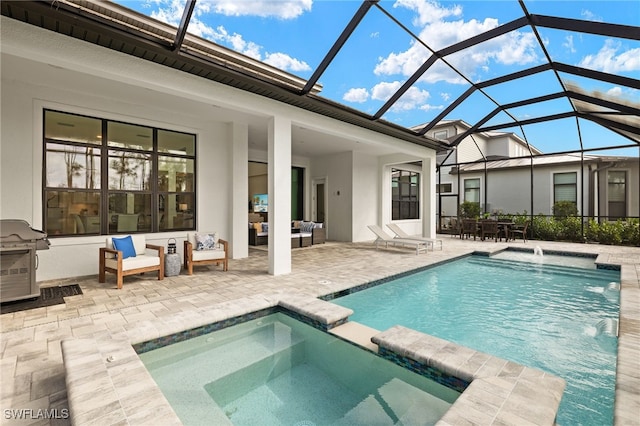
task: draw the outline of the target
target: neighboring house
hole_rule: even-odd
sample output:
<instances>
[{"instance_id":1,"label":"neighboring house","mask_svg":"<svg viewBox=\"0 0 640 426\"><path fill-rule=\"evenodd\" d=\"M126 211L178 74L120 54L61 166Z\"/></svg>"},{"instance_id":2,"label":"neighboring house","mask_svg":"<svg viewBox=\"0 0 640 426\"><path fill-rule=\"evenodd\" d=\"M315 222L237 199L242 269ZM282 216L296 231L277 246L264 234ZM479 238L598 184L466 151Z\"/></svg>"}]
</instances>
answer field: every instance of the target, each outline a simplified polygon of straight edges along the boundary
<instances>
[{"instance_id":1,"label":"neighboring house","mask_svg":"<svg viewBox=\"0 0 640 426\"><path fill-rule=\"evenodd\" d=\"M440 225L445 226L449 218L457 216L459 204L465 201L479 202L483 212L521 213L551 215L554 203L558 201L570 201L576 203L578 213L586 217L596 217L613 220L621 218L639 216L639 162L637 157L615 157L575 153L571 154L545 155L513 133L499 132L488 132L466 137L456 147L436 153L439 169L437 177L437 203L441 218ZM428 135L447 143L471 127L462 120L440 122Z\"/></svg>"},{"instance_id":2,"label":"neighboring house","mask_svg":"<svg viewBox=\"0 0 640 426\"><path fill-rule=\"evenodd\" d=\"M39 253L38 281L95 274L98 270L98 248L104 246L106 235L142 232L150 243L166 246L169 239L184 240L188 230L215 231L230 242L232 258L248 257L248 208L251 161L267 164L269 207L269 274L287 274L291 269L292 169L301 171L301 219L325 221L328 239L339 241L370 241L375 238L366 225L402 221L407 232L436 236L435 176L437 143L390 124L365 121L346 109L316 101L318 113L292 103L314 104L313 96L285 103L288 93L278 91L279 85L304 86L304 81L246 57L186 36L192 49L202 48L202 54L225 54L248 74L260 74L261 81L225 68L207 70L209 74L229 72L229 80L258 85L271 78L280 101L147 60L90 43L2 16L1 89L2 96L0 157L0 219L22 219L50 234L51 249ZM118 10L117 6L106 2L103 7ZM161 25L150 20L145 26Z\"/></svg>"}]
</instances>

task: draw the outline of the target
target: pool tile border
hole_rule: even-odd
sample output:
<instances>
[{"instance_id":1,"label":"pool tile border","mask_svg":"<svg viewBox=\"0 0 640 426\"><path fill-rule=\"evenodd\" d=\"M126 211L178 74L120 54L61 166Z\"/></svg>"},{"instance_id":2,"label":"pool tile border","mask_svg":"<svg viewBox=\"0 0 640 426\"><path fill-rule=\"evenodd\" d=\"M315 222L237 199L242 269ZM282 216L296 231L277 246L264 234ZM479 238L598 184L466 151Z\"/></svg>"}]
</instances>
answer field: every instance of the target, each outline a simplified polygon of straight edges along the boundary
<instances>
[{"instance_id":1,"label":"pool tile border","mask_svg":"<svg viewBox=\"0 0 640 426\"><path fill-rule=\"evenodd\" d=\"M148 424L150 418L166 424L181 424L179 419L143 364L134 348L144 351L156 346L183 340L206 330L219 329L278 311L297 317L306 318L306 323L325 331L348 320L351 310L311 296L301 295L272 295L241 299L167 317L162 321L143 321L130 330L107 337L92 339L68 339L62 341L62 352L66 373L67 392L72 424L85 424L88 419L106 423ZM437 371L441 371L439 382L463 389L462 393L438 424L442 425L457 424L479 410L483 416L490 412L493 420L513 416L534 425L552 425L564 386L564 381L544 373L495 358L413 330L394 327L371 338L383 351L378 355L400 364L413 362L414 368L428 377L438 377ZM514 402L534 403L537 408L534 413L524 414L504 409ZM519 387L538 389L537 398L531 399L529 394L520 395L516 391ZM510 391L496 393L496 386L504 387ZM500 378L494 383L487 379Z\"/></svg>"}]
</instances>

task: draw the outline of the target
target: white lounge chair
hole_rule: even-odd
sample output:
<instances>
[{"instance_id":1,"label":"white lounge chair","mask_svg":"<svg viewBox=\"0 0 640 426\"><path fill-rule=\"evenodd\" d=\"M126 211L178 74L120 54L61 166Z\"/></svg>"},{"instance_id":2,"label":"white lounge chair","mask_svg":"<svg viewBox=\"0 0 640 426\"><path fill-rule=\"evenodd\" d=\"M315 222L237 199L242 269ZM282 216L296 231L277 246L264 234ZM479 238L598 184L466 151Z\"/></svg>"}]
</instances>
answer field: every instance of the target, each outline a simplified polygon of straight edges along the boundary
<instances>
[{"instance_id":1,"label":"white lounge chair","mask_svg":"<svg viewBox=\"0 0 640 426\"><path fill-rule=\"evenodd\" d=\"M411 240L422 241L426 242L429 247L431 247L431 250L434 251L436 245L439 245L441 251L442 249L442 240L416 236L412 236L408 234L403 230L396 224L391 223L386 225L396 236L396 238L411 239Z\"/></svg>"},{"instance_id":2,"label":"white lounge chair","mask_svg":"<svg viewBox=\"0 0 640 426\"><path fill-rule=\"evenodd\" d=\"M376 247L377 249L380 242L384 242L386 248L390 244L414 247L416 251L416 255L422 252L427 252L427 243L423 241L411 240L413 239L394 238L388 234L380 227L376 225L368 225L368 228L378 237L375 241Z\"/></svg>"}]
</instances>

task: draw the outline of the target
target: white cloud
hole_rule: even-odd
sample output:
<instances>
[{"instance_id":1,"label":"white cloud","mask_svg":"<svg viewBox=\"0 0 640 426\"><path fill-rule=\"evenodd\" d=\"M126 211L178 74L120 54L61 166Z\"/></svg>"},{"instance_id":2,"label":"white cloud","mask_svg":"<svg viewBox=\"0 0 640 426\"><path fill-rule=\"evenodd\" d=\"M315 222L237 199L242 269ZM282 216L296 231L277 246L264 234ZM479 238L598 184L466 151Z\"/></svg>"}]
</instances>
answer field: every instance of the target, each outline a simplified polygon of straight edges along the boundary
<instances>
[{"instance_id":1,"label":"white cloud","mask_svg":"<svg viewBox=\"0 0 640 426\"><path fill-rule=\"evenodd\" d=\"M449 100L451 96L449 93L442 92L441 94L440 92L440 96L445 102Z\"/></svg>"},{"instance_id":2,"label":"white cloud","mask_svg":"<svg viewBox=\"0 0 640 426\"><path fill-rule=\"evenodd\" d=\"M369 93L367 89L363 88L352 88L347 91L343 96L343 100L350 102L359 103L363 103L367 101L369 97Z\"/></svg>"},{"instance_id":3,"label":"white cloud","mask_svg":"<svg viewBox=\"0 0 640 426\"><path fill-rule=\"evenodd\" d=\"M613 96L618 97L622 95L622 89L619 87L617 86L610 89L606 92L607 94Z\"/></svg>"},{"instance_id":4,"label":"white cloud","mask_svg":"<svg viewBox=\"0 0 640 426\"><path fill-rule=\"evenodd\" d=\"M576 50L574 46L573 35L569 35L565 37L565 42L561 45L566 48L569 52L574 53L576 52Z\"/></svg>"},{"instance_id":5,"label":"white cloud","mask_svg":"<svg viewBox=\"0 0 640 426\"><path fill-rule=\"evenodd\" d=\"M202 18L212 12L235 16L244 15L250 15L264 17L274 17L282 19L289 19L297 17L305 11L311 9L312 0L252 1L235 1L201 0L196 3L195 9L189 24L188 31L195 35L229 47L236 51L255 59L286 71L310 71L310 65L283 52L263 53L264 47L251 41L246 41L241 34L235 33L231 34L222 26L212 27L203 22ZM180 23L184 9L184 0L147 0L147 5L154 5L159 8L149 15L163 22L176 26Z\"/></svg>"},{"instance_id":6,"label":"white cloud","mask_svg":"<svg viewBox=\"0 0 640 426\"><path fill-rule=\"evenodd\" d=\"M393 7L405 7L417 12L418 16L415 22L423 26L418 35L428 46L436 51L497 27L499 23L497 19L487 18L482 21L472 19L468 21L461 20L445 21L444 18L461 16L462 8L458 6L446 8L434 1L426 0L398 0ZM447 61L465 75L472 79L480 72L487 72L492 61L501 64L529 64L539 60L536 53L537 43L534 35L530 32L513 31L507 34L487 41L446 57ZM411 75L431 56L431 52L418 42L412 42L406 51L393 52L379 60L374 70L376 75ZM421 78L421 82L434 83L443 81L455 84L466 83L463 79L449 67L438 60Z\"/></svg>"},{"instance_id":7,"label":"white cloud","mask_svg":"<svg viewBox=\"0 0 640 426\"><path fill-rule=\"evenodd\" d=\"M392 107L391 110L396 112L412 110L425 104L430 95L428 91L419 89L414 86L408 89ZM371 97L376 100L387 101L402 85L402 83L398 81L392 82L382 82L373 87Z\"/></svg>"},{"instance_id":8,"label":"white cloud","mask_svg":"<svg viewBox=\"0 0 640 426\"><path fill-rule=\"evenodd\" d=\"M298 60L284 53L276 52L278 53L270 53L266 55L264 62L268 64L284 70L299 71L309 71L311 68L306 62Z\"/></svg>"},{"instance_id":9,"label":"white cloud","mask_svg":"<svg viewBox=\"0 0 640 426\"><path fill-rule=\"evenodd\" d=\"M460 16L462 13L462 6L454 5L450 8L443 7L437 1L427 0L397 0L393 7L403 7L415 11L418 15L414 21L414 25L419 26L439 21L450 16Z\"/></svg>"},{"instance_id":10,"label":"white cloud","mask_svg":"<svg viewBox=\"0 0 640 426\"><path fill-rule=\"evenodd\" d=\"M607 39L602 47L597 54L585 56L580 62L580 66L591 69L600 70L609 73L614 73L626 71L635 71L640 70L640 48L632 49L618 53L622 46L620 42L617 42L611 39Z\"/></svg>"},{"instance_id":11,"label":"white cloud","mask_svg":"<svg viewBox=\"0 0 640 426\"><path fill-rule=\"evenodd\" d=\"M423 111L440 110L444 109L445 108L441 105L436 105L424 104L420 106L419 109Z\"/></svg>"},{"instance_id":12,"label":"white cloud","mask_svg":"<svg viewBox=\"0 0 640 426\"><path fill-rule=\"evenodd\" d=\"M312 0L280 0L276 1L270 0L246 0L242 1L238 0L201 0L197 3L202 3L202 7L210 11L228 16L253 16L284 19L293 19L312 9Z\"/></svg>"},{"instance_id":13,"label":"white cloud","mask_svg":"<svg viewBox=\"0 0 640 426\"><path fill-rule=\"evenodd\" d=\"M371 92L371 98L377 100L386 101L401 87L402 83L398 81L392 82L382 82L374 86Z\"/></svg>"},{"instance_id":14,"label":"white cloud","mask_svg":"<svg viewBox=\"0 0 640 426\"><path fill-rule=\"evenodd\" d=\"M589 10L583 9L581 12L581 16L586 20L600 22L604 21L602 17L597 15L591 11Z\"/></svg>"}]
</instances>

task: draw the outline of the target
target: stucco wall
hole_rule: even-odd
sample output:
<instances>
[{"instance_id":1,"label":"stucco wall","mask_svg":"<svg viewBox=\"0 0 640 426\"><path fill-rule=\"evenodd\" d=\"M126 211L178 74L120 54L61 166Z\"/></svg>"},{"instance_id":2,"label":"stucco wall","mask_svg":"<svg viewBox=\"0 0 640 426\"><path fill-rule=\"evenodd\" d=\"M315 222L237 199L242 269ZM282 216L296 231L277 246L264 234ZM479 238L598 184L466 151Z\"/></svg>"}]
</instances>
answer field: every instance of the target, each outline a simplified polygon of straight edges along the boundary
<instances>
[{"instance_id":1,"label":"stucco wall","mask_svg":"<svg viewBox=\"0 0 640 426\"><path fill-rule=\"evenodd\" d=\"M327 178L325 189L328 195L325 209L327 214L326 219L327 232L330 239L336 241L351 241L352 235L352 223L350 219L352 214L353 158L353 152L346 152L337 154L319 157L312 159L312 178Z\"/></svg>"},{"instance_id":2,"label":"stucco wall","mask_svg":"<svg viewBox=\"0 0 640 426\"><path fill-rule=\"evenodd\" d=\"M134 86L123 87L121 83L95 78L86 87L79 83L72 88L63 82L69 79L83 80L82 76L68 70L46 69L34 63L21 63L33 73L38 69L36 84L25 82L12 70L3 67L2 90L2 157L1 162L2 197L0 217L24 219L36 228L43 228L41 195L42 184L42 109L48 108L145 125L196 133L198 144L197 194L199 211L209 212L198 216L199 229L217 230L221 235L229 235L228 210L219 206L229 204L231 198L227 185L206 185L205 182L227 182L230 173L228 160L230 145L228 127L223 123L216 122L214 118L202 104L159 93L150 93ZM104 245L105 237L78 238L52 238L51 250L39 252L39 267L37 275L39 281L73 275L97 274L98 247ZM184 232L179 233L148 235L149 240L164 245L169 237L185 238ZM117 99L113 97L114 91L118 93Z\"/></svg>"},{"instance_id":3,"label":"stucco wall","mask_svg":"<svg viewBox=\"0 0 640 426\"><path fill-rule=\"evenodd\" d=\"M37 228L42 227L42 113L44 108L197 134L197 163L198 231L216 231L222 236L233 238L234 223L246 215L248 183L247 167L239 167L241 156L247 156L246 160L264 160L264 152L257 155L251 150L238 150L234 144L248 143L246 125L249 120L267 121L269 116L280 116L299 125L359 141L366 145L378 145L388 152L418 153L420 159L428 149L418 146L194 76L2 17L2 94L0 162L1 218L22 218ZM362 155L355 162L363 177L358 185L358 196L354 198L353 153L347 152L316 159L292 159L292 164L307 167L305 178L305 217L310 218L311 178L319 176L327 177L329 234L332 239L350 242L354 236L352 219L354 200L365 199L367 212L379 211L378 185L365 185L368 179L379 175L372 159ZM38 281L97 273L99 247L104 244L105 236L53 238L51 250L40 252L40 268L37 275ZM168 238L178 238L178 248L186 233L147 234L148 241L165 245ZM237 244L246 244L246 238L237 238ZM241 202L233 197L242 191Z\"/></svg>"}]
</instances>

